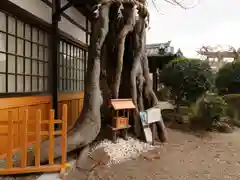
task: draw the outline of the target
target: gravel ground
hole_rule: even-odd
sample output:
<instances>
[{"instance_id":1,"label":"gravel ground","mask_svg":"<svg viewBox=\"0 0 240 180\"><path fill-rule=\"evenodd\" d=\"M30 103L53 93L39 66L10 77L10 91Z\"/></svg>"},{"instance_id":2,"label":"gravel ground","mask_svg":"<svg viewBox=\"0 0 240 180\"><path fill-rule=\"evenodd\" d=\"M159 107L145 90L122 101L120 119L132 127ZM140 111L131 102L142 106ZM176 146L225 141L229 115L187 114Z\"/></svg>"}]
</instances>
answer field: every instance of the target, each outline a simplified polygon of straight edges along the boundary
<instances>
[{"instance_id":1,"label":"gravel ground","mask_svg":"<svg viewBox=\"0 0 240 180\"><path fill-rule=\"evenodd\" d=\"M212 133L202 139L193 135L175 130L168 129L169 143L143 154L136 159L127 161L109 168L105 166L99 166L93 170L93 175L87 180L240 180L240 128L233 133L226 134ZM36 176L21 177L23 178L18 177L17 180L31 180L36 179ZM77 180L81 179L78 175ZM153 154L157 154L157 156L152 156ZM66 180L72 180L70 177ZM12 180L12 178L8 179Z\"/></svg>"},{"instance_id":2,"label":"gravel ground","mask_svg":"<svg viewBox=\"0 0 240 180\"><path fill-rule=\"evenodd\" d=\"M96 180L100 179L105 180L163 180L209 180L240 180L240 130L237 130L233 133L228 134L210 133L207 137L201 138L185 133L174 130L169 130L169 143L155 150L156 151L160 152L160 159L147 160L141 156L135 160L128 161L121 164L115 165L110 168L100 167L96 168L93 179Z\"/></svg>"}]
</instances>

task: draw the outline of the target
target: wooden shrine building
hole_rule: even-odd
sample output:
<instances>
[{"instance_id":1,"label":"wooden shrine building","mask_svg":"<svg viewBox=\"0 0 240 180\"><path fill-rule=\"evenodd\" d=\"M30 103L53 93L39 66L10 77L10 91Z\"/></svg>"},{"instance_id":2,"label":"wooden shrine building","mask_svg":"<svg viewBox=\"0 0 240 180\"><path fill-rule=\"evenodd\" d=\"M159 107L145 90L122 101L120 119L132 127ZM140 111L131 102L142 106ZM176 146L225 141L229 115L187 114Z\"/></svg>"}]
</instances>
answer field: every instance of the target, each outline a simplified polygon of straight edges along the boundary
<instances>
[{"instance_id":1,"label":"wooden shrine building","mask_svg":"<svg viewBox=\"0 0 240 180\"><path fill-rule=\"evenodd\" d=\"M179 48L175 54L174 49L175 48L171 46L171 41L169 41L165 43L154 44L150 44L146 45L147 57L148 55L150 73L152 73L153 85L154 90L157 91L159 90L159 74L162 68L168 63L172 60L178 57L183 57L183 54Z\"/></svg>"},{"instance_id":2,"label":"wooden shrine building","mask_svg":"<svg viewBox=\"0 0 240 180\"><path fill-rule=\"evenodd\" d=\"M49 111L51 108L55 109L55 119L61 117L61 108L62 104L67 104L68 108L68 126L71 126L77 118L82 109L84 93L84 76L86 72L87 65L88 48L90 37L91 25L90 16L93 0L1 0L0 11L0 94L0 129L3 130L3 122L8 119L7 115L9 110L13 111L15 115L13 119L18 120L23 116L24 110L28 109L29 115L29 121L33 122L27 126L30 131L34 131L34 122L36 120L36 108L41 110L43 119L48 119L49 115ZM0 155L6 152L6 138L1 136ZM19 146L19 136L13 136L13 148L17 149ZM17 133L19 128L19 124L14 124L13 131ZM27 142L31 144L35 140L30 137Z\"/></svg>"}]
</instances>

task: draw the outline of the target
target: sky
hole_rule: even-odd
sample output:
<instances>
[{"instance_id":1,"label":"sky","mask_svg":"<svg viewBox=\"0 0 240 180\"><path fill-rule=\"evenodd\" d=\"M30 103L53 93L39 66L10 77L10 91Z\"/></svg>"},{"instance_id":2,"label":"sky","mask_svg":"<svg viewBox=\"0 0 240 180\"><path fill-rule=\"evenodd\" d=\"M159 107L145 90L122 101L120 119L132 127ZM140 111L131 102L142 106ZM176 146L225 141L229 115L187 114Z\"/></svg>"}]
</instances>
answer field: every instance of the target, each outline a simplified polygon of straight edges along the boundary
<instances>
[{"instance_id":1,"label":"sky","mask_svg":"<svg viewBox=\"0 0 240 180\"><path fill-rule=\"evenodd\" d=\"M155 0L157 9L161 12L157 11L152 2L152 0L148 0L148 7L150 14L150 28L147 32L147 44L156 43L162 43L171 40L176 52L179 47L186 57L198 57L196 50L200 49L203 45L215 46L220 45L225 46L230 45L236 48L240 48L240 0L181 0L187 7L191 7L192 5L196 5L195 7L186 10L168 3L163 0Z\"/></svg>"}]
</instances>

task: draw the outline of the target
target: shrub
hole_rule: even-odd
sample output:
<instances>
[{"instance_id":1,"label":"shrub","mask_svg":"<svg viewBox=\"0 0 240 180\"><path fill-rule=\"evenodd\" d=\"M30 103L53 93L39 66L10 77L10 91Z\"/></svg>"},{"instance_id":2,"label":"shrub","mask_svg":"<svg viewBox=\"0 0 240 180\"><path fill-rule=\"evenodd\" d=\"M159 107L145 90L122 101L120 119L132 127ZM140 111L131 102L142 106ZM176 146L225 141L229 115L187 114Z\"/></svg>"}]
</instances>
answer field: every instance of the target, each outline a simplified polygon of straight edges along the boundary
<instances>
[{"instance_id":1,"label":"shrub","mask_svg":"<svg viewBox=\"0 0 240 180\"><path fill-rule=\"evenodd\" d=\"M221 117L225 117L226 116L227 104L223 98L214 93L207 92L201 97L197 100L195 104L191 106L192 114L192 118L196 121L192 121L195 122L200 123L202 126L208 129L210 129L215 125L221 121Z\"/></svg>"},{"instance_id":2,"label":"shrub","mask_svg":"<svg viewBox=\"0 0 240 180\"><path fill-rule=\"evenodd\" d=\"M216 76L216 80L215 83L219 93L222 94L231 94L240 93L240 62L230 62L232 63L228 63L221 68L218 72Z\"/></svg>"},{"instance_id":3,"label":"shrub","mask_svg":"<svg viewBox=\"0 0 240 180\"><path fill-rule=\"evenodd\" d=\"M173 99L178 106L182 103L187 101L189 105L189 103L193 102L205 92L210 89L212 84L213 84L213 74L210 67L209 63L206 61L199 60L193 59L177 59L170 62L170 63L165 66L160 75L160 80L166 87L170 89L172 99Z\"/></svg>"},{"instance_id":4,"label":"shrub","mask_svg":"<svg viewBox=\"0 0 240 180\"><path fill-rule=\"evenodd\" d=\"M228 94L224 96L223 97L228 104L227 114L230 118L232 122L232 124L237 126L240 127L240 108L239 110L240 102L240 94Z\"/></svg>"}]
</instances>

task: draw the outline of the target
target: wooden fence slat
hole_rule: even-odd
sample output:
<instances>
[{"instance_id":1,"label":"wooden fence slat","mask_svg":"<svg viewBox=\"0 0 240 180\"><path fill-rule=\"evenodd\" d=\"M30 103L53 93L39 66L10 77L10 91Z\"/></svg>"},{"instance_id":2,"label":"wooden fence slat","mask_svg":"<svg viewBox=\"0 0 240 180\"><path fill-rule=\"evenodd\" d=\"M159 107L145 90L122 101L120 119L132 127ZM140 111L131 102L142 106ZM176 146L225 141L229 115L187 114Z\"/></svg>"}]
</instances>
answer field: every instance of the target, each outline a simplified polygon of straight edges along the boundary
<instances>
[{"instance_id":1,"label":"wooden fence slat","mask_svg":"<svg viewBox=\"0 0 240 180\"><path fill-rule=\"evenodd\" d=\"M57 120L59 119L56 120L55 118L54 123L55 124L61 124L62 122L62 120ZM43 120L42 119L41 124L49 124L49 120Z\"/></svg>"},{"instance_id":2,"label":"wooden fence slat","mask_svg":"<svg viewBox=\"0 0 240 180\"><path fill-rule=\"evenodd\" d=\"M59 165L54 165L48 166L50 165L45 165L38 167L36 167L32 166L34 167L19 168L3 169L0 168L0 175L3 175L18 174L35 173L42 172L56 172L61 170L62 169L62 165L61 165L57 164Z\"/></svg>"},{"instance_id":3,"label":"wooden fence slat","mask_svg":"<svg viewBox=\"0 0 240 180\"><path fill-rule=\"evenodd\" d=\"M49 127L49 164L52 165L54 164L54 111L52 108L50 111Z\"/></svg>"},{"instance_id":4,"label":"wooden fence slat","mask_svg":"<svg viewBox=\"0 0 240 180\"><path fill-rule=\"evenodd\" d=\"M67 111L67 105L65 104L63 105L62 114L62 165L64 165L66 163L67 159L67 114L68 116Z\"/></svg>"},{"instance_id":5,"label":"wooden fence slat","mask_svg":"<svg viewBox=\"0 0 240 180\"><path fill-rule=\"evenodd\" d=\"M35 126L36 127L35 132L28 132L28 124L29 118L28 109L24 110L24 117L20 119L21 125L21 129L20 134L21 138L20 151L21 162L20 167L13 167L12 159L13 151L13 143L14 131L13 127L14 123L13 116L13 112L11 111L8 112L8 130L7 135L8 139L7 150L6 168L0 168L0 175L19 174L31 173L44 172L49 172L60 171L63 167L67 161L67 130L68 108L65 103L62 107L62 120L55 120L54 117L54 110L52 109L50 110L49 123L49 131L41 131L42 117L41 110L37 109L36 115ZM42 165L41 167L40 160L40 150L41 136L46 134L49 138L49 150L48 155L49 161L49 165ZM28 138L29 135L34 135L36 139L35 150L35 165L30 167L27 166ZM55 135L62 135L61 143L61 147L62 155L61 164L54 164L54 147ZM54 124L59 123L61 122L62 126L62 130L55 131Z\"/></svg>"},{"instance_id":6,"label":"wooden fence slat","mask_svg":"<svg viewBox=\"0 0 240 180\"><path fill-rule=\"evenodd\" d=\"M25 168L27 165L27 156L28 144L27 140L28 142L28 129L27 124L28 126L28 120L29 116L28 114L28 110L26 110L28 109L24 110L24 116L22 120L22 139L21 137L22 141L21 154L21 168Z\"/></svg>"},{"instance_id":7,"label":"wooden fence slat","mask_svg":"<svg viewBox=\"0 0 240 180\"><path fill-rule=\"evenodd\" d=\"M13 143L13 114L12 116L13 112L11 111L9 111L8 114L8 141L7 156L7 160L6 165L8 169L12 168L12 159Z\"/></svg>"},{"instance_id":8,"label":"wooden fence slat","mask_svg":"<svg viewBox=\"0 0 240 180\"><path fill-rule=\"evenodd\" d=\"M6 123L8 123L8 120L3 120L5 119L2 120L1 118L0 125L3 126L7 126ZM20 124L23 122L17 119L13 118L14 120L13 119L13 124ZM62 120L60 119L55 119L54 123L57 124L61 124L62 122ZM41 123L42 124L49 124L49 119L44 119L46 120L42 120ZM34 124L35 126L35 119L29 119L28 124Z\"/></svg>"},{"instance_id":9,"label":"wooden fence slat","mask_svg":"<svg viewBox=\"0 0 240 180\"><path fill-rule=\"evenodd\" d=\"M48 136L49 135L49 131L41 131L40 135L41 133L41 136ZM36 132L28 132L28 136L36 136ZM54 134L55 135L61 135L62 133L62 132L60 129L59 131L55 131ZM0 136L8 136L8 133L1 133L0 131ZM14 133L13 131L13 135L17 135L19 133Z\"/></svg>"},{"instance_id":10,"label":"wooden fence slat","mask_svg":"<svg viewBox=\"0 0 240 180\"><path fill-rule=\"evenodd\" d=\"M40 167L40 150L41 134L41 123L42 117L41 110L39 109L37 110L36 119L36 144L35 148L36 146L35 153L35 165L36 167Z\"/></svg>"}]
</instances>

